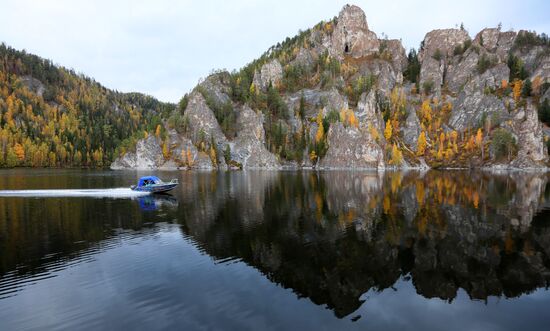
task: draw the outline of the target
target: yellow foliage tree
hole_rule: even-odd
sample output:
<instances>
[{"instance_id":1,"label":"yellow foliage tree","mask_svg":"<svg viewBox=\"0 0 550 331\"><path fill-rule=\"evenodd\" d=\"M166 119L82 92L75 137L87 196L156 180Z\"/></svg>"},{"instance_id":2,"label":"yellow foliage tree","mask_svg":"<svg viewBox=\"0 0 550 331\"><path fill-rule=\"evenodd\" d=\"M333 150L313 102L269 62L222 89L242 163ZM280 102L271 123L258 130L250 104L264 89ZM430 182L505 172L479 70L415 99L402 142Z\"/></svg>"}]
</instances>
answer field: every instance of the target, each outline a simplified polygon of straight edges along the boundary
<instances>
[{"instance_id":1,"label":"yellow foliage tree","mask_svg":"<svg viewBox=\"0 0 550 331\"><path fill-rule=\"evenodd\" d=\"M257 90L255 84L253 83L252 82L249 89L250 95L255 95L257 94Z\"/></svg>"},{"instance_id":2,"label":"yellow foliage tree","mask_svg":"<svg viewBox=\"0 0 550 331\"><path fill-rule=\"evenodd\" d=\"M16 143L14 147L14 151L19 161L23 161L25 158L25 151L22 145L18 143Z\"/></svg>"},{"instance_id":3,"label":"yellow foliage tree","mask_svg":"<svg viewBox=\"0 0 550 331\"><path fill-rule=\"evenodd\" d=\"M322 141L323 138L325 133L323 123L323 116L322 111L321 109L318 113L316 123L317 121L318 127L315 138L315 140L317 143Z\"/></svg>"},{"instance_id":4,"label":"yellow foliage tree","mask_svg":"<svg viewBox=\"0 0 550 331\"><path fill-rule=\"evenodd\" d=\"M313 151L315 150L311 151L309 156L311 161L314 162L317 160L317 156L315 151Z\"/></svg>"},{"instance_id":5,"label":"yellow foliage tree","mask_svg":"<svg viewBox=\"0 0 550 331\"><path fill-rule=\"evenodd\" d=\"M349 125L357 128L359 123L353 111L350 111L349 118L348 116Z\"/></svg>"},{"instance_id":6,"label":"yellow foliage tree","mask_svg":"<svg viewBox=\"0 0 550 331\"><path fill-rule=\"evenodd\" d=\"M217 157L216 150L213 145L212 147L211 145L209 155L211 159L213 165L216 166L217 164Z\"/></svg>"},{"instance_id":7,"label":"yellow foliage tree","mask_svg":"<svg viewBox=\"0 0 550 331\"><path fill-rule=\"evenodd\" d=\"M417 154L420 155L424 155L426 146L427 145L426 136L424 131L422 131L419 136L418 138L417 145Z\"/></svg>"},{"instance_id":8,"label":"yellow foliage tree","mask_svg":"<svg viewBox=\"0 0 550 331\"><path fill-rule=\"evenodd\" d=\"M532 93L535 95L539 95L540 93L541 88L542 84L542 80L540 76L538 75L533 79L532 88Z\"/></svg>"},{"instance_id":9,"label":"yellow foliage tree","mask_svg":"<svg viewBox=\"0 0 550 331\"><path fill-rule=\"evenodd\" d=\"M513 84L513 96L516 103L518 102L521 96L522 87L523 85L523 81L516 79Z\"/></svg>"},{"instance_id":10,"label":"yellow foliage tree","mask_svg":"<svg viewBox=\"0 0 550 331\"><path fill-rule=\"evenodd\" d=\"M163 143L162 150L163 156L166 160L167 159L171 156L169 155L170 153L169 148L167 143Z\"/></svg>"},{"instance_id":11,"label":"yellow foliage tree","mask_svg":"<svg viewBox=\"0 0 550 331\"><path fill-rule=\"evenodd\" d=\"M395 165L397 166L401 164L403 160L403 156L401 151L397 146L395 143L392 146L392 156L390 162L390 164Z\"/></svg>"},{"instance_id":12,"label":"yellow foliage tree","mask_svg":"<svg viewBox=\"0 0 550 331\"><path fill-rule=\"evenodd\" d=\"M155 135L158 139L159 138L161 133L161 125L159 125L161 124L157 125L155 133Z\"/></svg>"},{"instance_id":13,"label":"yellow foliage tree","mask_svg":"<svg viewBox=\"0 0 550 331\"><path fill-rule=\"evenodd\" d=\"M483 134L481 128L479 128L476 135L475 142L479 149L480 148L481 150L482 156L482 160L484 157L484 153L483 138Z\"/></svg>"},{"instance_id":14,"label":"yellow foliage tree","mask_svg":"<svg viewBox=\"0 0 550 331\"><path fill-rule=\"evenodd\" d=\"M392 125L390 119L388 119L386 125L384 132L384 136L388 141L392 136Z\"/></svg>"}]
</instances>

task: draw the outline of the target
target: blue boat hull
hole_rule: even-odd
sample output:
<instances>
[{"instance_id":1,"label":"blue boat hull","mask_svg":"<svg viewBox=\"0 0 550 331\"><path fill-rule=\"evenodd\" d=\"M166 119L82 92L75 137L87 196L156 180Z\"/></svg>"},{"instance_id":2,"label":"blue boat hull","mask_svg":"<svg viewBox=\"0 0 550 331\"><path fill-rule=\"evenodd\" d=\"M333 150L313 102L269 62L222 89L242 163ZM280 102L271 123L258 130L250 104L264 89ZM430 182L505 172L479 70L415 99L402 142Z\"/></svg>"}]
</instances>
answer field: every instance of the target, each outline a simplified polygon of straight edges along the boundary
<instances>
[{"instance_id":1,"label":"blue boat hull","mask_svg":"<svg viewBox=\"0 0 550 331\"><path fill-rule=\"evenodd\" d=\"M156 193L161 193L170 191L178 185L177 183L165 183L167 184L153 185L138 187L131 188L135 191L145 192Z\"/></svg>"}]
</instances>

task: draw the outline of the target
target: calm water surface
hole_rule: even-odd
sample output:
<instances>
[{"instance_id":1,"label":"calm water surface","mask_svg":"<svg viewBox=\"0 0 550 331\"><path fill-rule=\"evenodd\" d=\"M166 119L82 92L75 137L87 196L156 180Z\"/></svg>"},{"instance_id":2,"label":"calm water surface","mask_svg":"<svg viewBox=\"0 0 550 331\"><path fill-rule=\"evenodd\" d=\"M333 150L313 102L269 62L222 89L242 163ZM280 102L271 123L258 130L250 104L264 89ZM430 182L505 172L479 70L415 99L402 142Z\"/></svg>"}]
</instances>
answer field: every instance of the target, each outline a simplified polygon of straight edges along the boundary
<instances>
[{"instance_id":1,"label":"calm water surface","mask_svg":"<svg viewBox=\"0 0 550 331\"><path fill-rule=\"evenodd\" d=\"M263 330L548 330L550 323L550 189L547 174L521 173L439 172L415 173L337 172L156 172L164 179L179 178L181 184L171 195L138 197L114 190L104 194L94 189L127 187L146 173L66 170L0 170L0 330L196 329ZM31 190L9 197L5 190ZM71 189L54 195L48 189Z\"/></svg>"}]
</instances>

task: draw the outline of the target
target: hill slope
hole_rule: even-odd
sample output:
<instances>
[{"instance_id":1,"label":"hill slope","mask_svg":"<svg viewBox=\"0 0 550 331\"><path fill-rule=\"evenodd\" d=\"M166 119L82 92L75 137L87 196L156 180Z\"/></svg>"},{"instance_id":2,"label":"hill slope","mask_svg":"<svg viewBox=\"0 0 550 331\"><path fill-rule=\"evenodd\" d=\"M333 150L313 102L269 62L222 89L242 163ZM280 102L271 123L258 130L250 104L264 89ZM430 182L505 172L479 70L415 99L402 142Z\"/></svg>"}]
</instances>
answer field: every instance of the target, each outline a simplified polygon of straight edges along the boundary
<instances>
[{"instance_id":1,"label":"hill slope","mask_svg":"<svg viewBox=\"0 0 550 331\"><path fill-rule=\"evenodd\" d=\"M144 137L146 130L153 131L161 121L162 117L170 113L176 106L162 103L151 97L137 93L121 93L107 89L88 77L77 74L73 71L53 65L51 61L0 44L0 167L28 166L33 167L70 167L75 166L100 167L109 165L115 156L125 152L139 139Z\"/></svg>"}]
</instances>

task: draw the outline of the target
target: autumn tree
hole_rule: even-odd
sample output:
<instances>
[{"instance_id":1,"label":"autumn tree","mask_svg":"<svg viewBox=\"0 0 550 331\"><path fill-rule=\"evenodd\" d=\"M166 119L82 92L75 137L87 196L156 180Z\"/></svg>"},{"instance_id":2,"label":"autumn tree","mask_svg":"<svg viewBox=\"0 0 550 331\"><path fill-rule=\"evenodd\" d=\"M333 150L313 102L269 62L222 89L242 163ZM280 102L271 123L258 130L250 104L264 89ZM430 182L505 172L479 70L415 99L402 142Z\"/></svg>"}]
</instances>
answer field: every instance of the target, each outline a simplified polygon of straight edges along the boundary
<instances>
[{"instance_id":1,"label":"autumn tree","mask_svg":"<svg viewBox=\"0 0 550 331\"><path fill-rule=\"evenodd\" d=\"M521 80L517 79L516 79L513 84L513 89L512 89L515 102L518 103L520 99L522 90L523 83Z\"/></svg>"},{"instance_id":2,"label":"autumn tree","mask_svg":"<svg viewBox=\"0 0 550 331\"><path fill-rule=\"evenodd\" d=\"M388 119L386 123L386 126L384 131L384 135L385 139L389 141L392 136L392 125L390 119Z\"/></svg>"},{"instance_id":3,"label":"autumn tree","mask_svg":"<svg viewBox=\"0 0 550 331\"><path fill-rule=\"evenodd\" d=\"M422 131L419 136L418 138L417 145L417 155L424 155L426 146L427 145L426 136L424 131Z\"/></svg>"},{"instance_id":4,"label":"autumn tree","mask_svg":"<svg viewBox=\"0 0 550 331\"><path fill-rule=\"evenodd\" d=\"M479 128L476 134L475 141L475 143L478 148L480 148L482 155L482 159L484 159L484 153L483 138L483 134L481 128Z\"/></svg>"}]
</instances>

